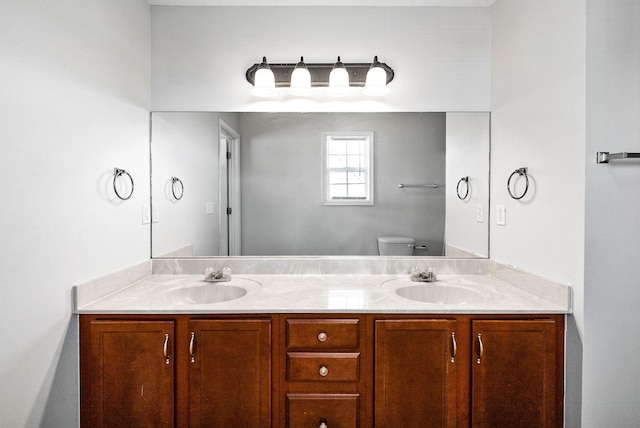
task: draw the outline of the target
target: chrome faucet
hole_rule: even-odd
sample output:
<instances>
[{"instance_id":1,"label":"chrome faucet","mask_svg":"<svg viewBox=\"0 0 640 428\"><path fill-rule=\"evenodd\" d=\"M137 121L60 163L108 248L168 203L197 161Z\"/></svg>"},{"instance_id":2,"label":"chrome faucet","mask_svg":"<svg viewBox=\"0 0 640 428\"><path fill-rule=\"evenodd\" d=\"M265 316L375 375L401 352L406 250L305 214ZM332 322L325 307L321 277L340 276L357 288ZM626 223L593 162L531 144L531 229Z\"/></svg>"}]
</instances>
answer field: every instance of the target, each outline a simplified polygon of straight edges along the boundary
<instances>
[{"instance_id":1,"label":"chrome faucet","mask_svg":"<svg viewBox=\"0 0 640 428\"><path fill-rule=\"evenodd\" d=\"M432 282L437 281L436 275L434 271L433 267L429 267L426 272L421 271L419 267L411 267L410 272L410 280L416 282Z\"/></svg>"},{"instance_id":2,"label":"chrome faucet","mask_svg":"<svg viewBox=\"0 0 640 428\"><path fill-rule=\"evenodd\" d=\"M216 271L213 267L207 267L204 271L205 276L204 281L211 282L226 282L231 281L231 267L224 267L221 269Z\"/></svg>"}]
</instances>

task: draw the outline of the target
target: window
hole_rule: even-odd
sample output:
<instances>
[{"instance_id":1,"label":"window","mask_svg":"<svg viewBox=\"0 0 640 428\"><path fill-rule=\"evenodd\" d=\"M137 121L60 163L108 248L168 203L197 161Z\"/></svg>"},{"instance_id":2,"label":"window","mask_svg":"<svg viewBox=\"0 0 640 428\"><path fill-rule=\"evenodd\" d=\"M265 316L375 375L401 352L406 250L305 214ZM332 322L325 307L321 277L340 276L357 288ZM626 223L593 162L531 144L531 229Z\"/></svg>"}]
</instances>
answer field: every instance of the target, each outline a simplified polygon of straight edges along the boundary
<instances>
[{"instance_id":1,"label":"window","mask_svg":"<svg viewBox=\"0 0 640 428\"><path fill-rule=\"evenodd\" d=\"M323 138L324 159L323 166L323 181L324 205L373 205L373 132L326 132L322 134Z\"/></svg>"}]
</instances>

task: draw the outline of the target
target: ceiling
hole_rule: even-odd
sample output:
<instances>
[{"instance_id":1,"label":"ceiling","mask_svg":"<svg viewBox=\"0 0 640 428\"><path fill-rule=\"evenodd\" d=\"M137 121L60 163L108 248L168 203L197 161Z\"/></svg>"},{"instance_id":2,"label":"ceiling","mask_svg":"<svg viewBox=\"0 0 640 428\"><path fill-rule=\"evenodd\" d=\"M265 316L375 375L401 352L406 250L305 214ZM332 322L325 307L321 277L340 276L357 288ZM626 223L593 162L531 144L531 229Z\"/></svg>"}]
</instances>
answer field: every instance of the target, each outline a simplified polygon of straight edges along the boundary
<instances>
[{"instance_id":1,"label":"ceiling","mask_svg":"<svg viewBox=\"0 0 640 428\"><path fill-rule=\"evenodd\" d=\"M444 7L484 7L491 6L496 0L146 0L152 5L179 6L421 6Z\"/></svg>"}]
</instances>

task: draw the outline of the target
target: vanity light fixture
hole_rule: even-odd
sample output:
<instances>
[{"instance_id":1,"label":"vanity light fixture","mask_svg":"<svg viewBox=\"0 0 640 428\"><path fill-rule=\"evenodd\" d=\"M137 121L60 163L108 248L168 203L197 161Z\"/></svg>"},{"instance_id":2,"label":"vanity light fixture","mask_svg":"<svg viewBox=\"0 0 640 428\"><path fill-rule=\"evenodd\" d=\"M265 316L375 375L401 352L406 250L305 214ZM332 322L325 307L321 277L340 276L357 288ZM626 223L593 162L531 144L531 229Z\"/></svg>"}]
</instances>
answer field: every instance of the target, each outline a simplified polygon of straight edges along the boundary
<instances>
[{"instance_id":1,"label":"vanity light fixture","mask_svg":"<svg viewBox=\"0 0 640 428\"><path fill-rule=\"evenodd\" d=\"M344 65L341 61L340 56L338 56L337 60L332 69L329 75L329 83L327 93L332 96L346 96L349 92L349 73Z\"/></svg>"},{"instance_id":2,"label":"vanity light fixture","mask_svg":"<svg viewBox=\"0 0 640 428\"><path fill-rule=\"evenodd\" d=\"M306 96L311 95L312 91L311 86L311 75L308 68L304 62L304 58L300 56L300 61L296 65L291 74L291 79L289 93L295 96Z\"/></svg>"},{"instance_id":3,"label":"vanity light fixture","mask_svg":"<svg viewBox=\"0 0 640 428\"><path fill-rule=\"evenodd\" d=\"M254 86L251 91L251 94L258 97L272 97L278 95L278 91L276 89L274 74L265 57L263 57L262 63L258 64L254 73Z\"/></svg>"},{"instance_id":4,"label":"vanity light fixture","mask_svg":"<svg viewBox=\"0 0 640 428\"><path fill-rule=\"evenodd\" d=\"M387 85L394 79L394 70L386 64L379 62L377 55L371 63L342 63L340 56L335 63L305 63L303 56L298 63L290 63L268 64L265 56L261 62L253 65L246 70L246 80L252 84L251 94L260 97L272 97L279 94L278 88L288 88L288 92L294 96L307 96L313 93L312 88L323 87L327 88L327 94L338 96L347 95L355 87L363 88L363 95L378 96L389 93Z\"/></svg>"},{"instance_id":5,"label":"vanity light fixture","mask_svg":"<svg viewBox=\"0 0 640 428\"><path fill-rule=\"evenodd\" d=\"M387 75L385 70L379 61L377 56L375 56L374 60L369 69L366 76L365 86L362 92L366 95L375 96L381 96L387 94L389 91L387 85Z\"/></svg>"}]
</instances>

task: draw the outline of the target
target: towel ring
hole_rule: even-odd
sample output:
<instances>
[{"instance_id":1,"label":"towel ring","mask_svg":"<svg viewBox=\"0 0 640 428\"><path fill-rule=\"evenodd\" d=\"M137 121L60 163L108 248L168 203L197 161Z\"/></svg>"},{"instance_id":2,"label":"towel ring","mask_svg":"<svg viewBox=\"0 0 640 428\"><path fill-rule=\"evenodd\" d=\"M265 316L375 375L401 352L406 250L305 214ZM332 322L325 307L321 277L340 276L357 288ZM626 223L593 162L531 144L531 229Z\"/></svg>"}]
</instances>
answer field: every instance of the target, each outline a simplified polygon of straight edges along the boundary
<instances>
[{"instance_id":1,"label":"towel ring","mask_svg":"<svg viewBox=\"0 0 640 428\"><path fill-rule=\"evenodd\" d=\"M134 189L134 182L131 176L126 170L118 168L114 168L113 187L115 193L118 198L122 200L128 200L132 196ZM131 189L128 195L123 197L118 191L116 184L116 179L123 175L127 176L131 183Z\"/></svg>"},{"instance_id":2,"label":"towel ring","mask_svg":"<svg viewBox=\"0 0 640 428\"><path fill-rule=\"evenodd\" d=\"M184 186L182 181L177 177L172 177L172 182L171 189L173 196L176 200L181 200L184 194ZM176 183L180 183L180 188L179 197L176 193Z\"/></svg>"},{"instance_id":3,"label":"towel ring","mask_svg":"<svg viewBox=\"0 0 640 428\"><path fill-rule=\"evenodd\" d=\"M466 177L462 177L458 182L456 189L457 197L461 200L465 200L467 197L469 193L469 178L467 175ZM466 190L463 196L461 196L460 187L461 183L463 183L463 181L466 185Z\"/></svg>"},{"instance_id":4,"label":"towel ring","mask_svg":"<svg viewBox=\"0 0 640 428\"><path fill-rule=\"evenodd\" d=\"M507 183L507 189L510 196L514 199L518 200L523 198L526 194L528 190L529 186L529 180L526 166L521 168L517 169L509 176ZM520 176L524 176L526 181L525 188L523 192L520 196L516 196L512 193L510 184L512 179L517 173L519 177Z\"/></svg>"}]
</instances>

